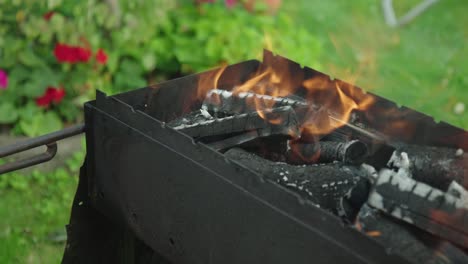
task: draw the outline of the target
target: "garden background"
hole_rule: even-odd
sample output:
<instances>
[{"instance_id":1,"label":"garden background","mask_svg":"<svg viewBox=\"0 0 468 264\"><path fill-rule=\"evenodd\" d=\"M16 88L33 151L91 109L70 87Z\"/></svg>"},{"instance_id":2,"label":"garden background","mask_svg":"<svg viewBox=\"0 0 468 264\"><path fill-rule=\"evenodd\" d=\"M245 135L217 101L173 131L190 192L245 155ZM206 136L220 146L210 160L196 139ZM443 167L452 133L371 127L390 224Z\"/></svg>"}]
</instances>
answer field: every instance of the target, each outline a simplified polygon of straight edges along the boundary
<instances>
[{"instance_id":1,"label":"garden background","mask_svg":"<svg viewBox=\"0 0 468 264\"><path fill-rule=\"evenodd\" d=\"M468 1L442 0L406 26L392 28L385 24L380 4L378 0L330 1L308 0L287 1L273 0L216 1L164 0L149 1L137 0L75 1L53 0L44 1L22 0L0 0L0 143L18 141L24 136L32 137L63 128L82 121L82 104L94 97L96 89L112 94L215 67L225 63L233 63L252 58L261 58L263 47L318 70L357 85L377 94L457 126L468 128L468 53ZM65 149L58 145L63 157L53 166L38 166L32 170L20 171L0 176L0 263L58 263L63 252L65 231L77 182L77 172L84 158L83 144L79 138L73 146ZM396 14L403 14L420 0L394 1Z\"/></svg>"}]
</instances>

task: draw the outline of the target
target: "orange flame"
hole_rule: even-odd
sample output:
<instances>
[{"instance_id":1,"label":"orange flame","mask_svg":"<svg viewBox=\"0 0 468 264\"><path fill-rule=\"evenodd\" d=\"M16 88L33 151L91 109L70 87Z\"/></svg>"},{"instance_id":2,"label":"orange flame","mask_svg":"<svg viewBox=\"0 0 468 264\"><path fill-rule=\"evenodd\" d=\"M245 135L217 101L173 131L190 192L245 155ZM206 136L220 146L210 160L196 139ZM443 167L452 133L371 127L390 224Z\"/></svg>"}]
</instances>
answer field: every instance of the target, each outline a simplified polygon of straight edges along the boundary
<instances>
[{"instance_id":1,"label":"orange flame","mask_svg":"<svg viewBox=\"0 0 468 264\"><path fill-rule=\"evenodd\" d=\"M338 80L332 80L327 76L319 75L321 76L304 79L301 72L293 74L288 65L281 65L281 61L270 67L262 68L242 84L233 87L232 91L233 95L241 97L246 95L245 102L251 108L257 111L260 117L273 124L279 124L283 122L278 115L272 114L271 111L275 104L275 100L269 100L264 98L282 98L296 95L299 90L302 96L307 100L309 106L308 109L304 109L305 118L302 123L301 132L302 136L312 138L318 136L327 134L347 123L355 110L364 110L373 105L375 97L362 92L350 85ZM203 100L209 90L218 88L218 82L226 67L225 65L219 69L204 75L199 81L199 88L197 92L197 98ZM312 160L316 157L309 157Z\"/></svg>"},{"instance_id":2,"label":"orange flame","mask_svg":"<svg viewBox=\"0 0 468 264\"><path fill-rule=\"evenodd\" d=\"M211 71L205 74L201 75L198 81L198 84L196 94L196 98L199 100L203 100L206 96L209 90L216 89L218 88L218 83L221 76L225 70L227 66L227 64L223 64L219 69Z\"/></svg>"}]
</instances>

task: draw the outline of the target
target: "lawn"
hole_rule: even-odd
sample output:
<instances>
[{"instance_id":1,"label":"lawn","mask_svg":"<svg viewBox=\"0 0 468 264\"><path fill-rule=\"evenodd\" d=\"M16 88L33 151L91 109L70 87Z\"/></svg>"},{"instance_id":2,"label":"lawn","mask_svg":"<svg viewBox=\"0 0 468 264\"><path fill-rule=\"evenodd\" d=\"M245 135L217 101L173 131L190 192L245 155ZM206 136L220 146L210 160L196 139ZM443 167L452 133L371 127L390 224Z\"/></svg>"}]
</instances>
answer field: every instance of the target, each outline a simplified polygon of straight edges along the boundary
<instances>
[{"instance_id":1,"label":"lawn","mask_svg":"<svg viewBox=\"0 0 468 264\"><path fill-rule=\"evenodd\" d=\"M9 173L0 177L0 195L1 199L0 206L0 263L59 263L64 249L65 226L69 219L71 205L78 180L78 170L84 157L84 152L78 152L66 162L66 166L49 173L43 173L36 171L26 174L19 172Z\"/></svg>"},{"instance_id":2,"label":"lawn","mask_svg":"<svg viewBox=\"0 0 468 264\"><path fill-rule=\"evenodd\" d=\"M444 0L434 6L407 26L394 29L385 25L380 7L380 1L370 0L338 1L300 0L296 1L284 1L283 11L288 13L304 26L323 43L319 70L338 78L352 82L367 90L430 115L437 120L442 120L468 129L468 111L456 114L453 107L459 102L468 106L468 30L467 1L453 0ZM30 176L17 173L0 176L0 263L56 263L60 261L64 244L59 238L64 233L64 226L68 220L70 208L77 182L76 174L84 153L79 153L69 161L67 166L52 173L34 173ZM402 13L418 1L395 1L397 13Z\"/></svg>"},{"instance_id":3,"label":"lawn","mask_svg":"<svg viewBox=\"0 0 468 264\"><path fill-rule=\"evenodd\" d=\"M285 0L287 12L291 13L315 35L323 39L323 46L320 70L341 79L354 82L360 87L394 101L432 116L437 120L441 120L468 129L468 111L466 110L461 114L455 114L454 108L457 103L462 103L468 108L468 30L467 1L451 0L441 1L433 6L411 23L401 28L390 28L385 24L379 1L362 0L346 1L319 1L302 0L293 2ZM421 0L411 0L409 1L394 1L397 15L405 12Z\"/></svg>"}]
</instances>

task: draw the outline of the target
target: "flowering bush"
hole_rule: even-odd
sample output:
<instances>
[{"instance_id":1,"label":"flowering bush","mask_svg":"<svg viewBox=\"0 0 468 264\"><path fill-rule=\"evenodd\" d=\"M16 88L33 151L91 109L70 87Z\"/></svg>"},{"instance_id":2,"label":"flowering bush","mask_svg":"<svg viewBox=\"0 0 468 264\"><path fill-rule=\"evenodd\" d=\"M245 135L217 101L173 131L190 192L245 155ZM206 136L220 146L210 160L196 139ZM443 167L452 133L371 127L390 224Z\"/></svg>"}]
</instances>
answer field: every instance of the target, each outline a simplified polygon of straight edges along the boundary
<instances>
[{"instance_id":1,"label":"flowering bush","mask_svg":"<svg viewBox=\"0 0 468 264\"><path fill-rule=\"evenodd\" d=\"M69 1L59 0L50 1L0 0L0 125L11 127L13 132L33 136L59 129L65 124L80 121L82 104L94 97L96 88L110 94L144 86L148 84L213 67L223 62L230 63L252 58L259 58L264 47L310 65L314 63L319 51L319 43L307 31L296 26L288 17L281 14L271 15L268 6L261 4L273 0L217 1L160 0L152 1L108 0Z\"/></svg>"}]
</instances>

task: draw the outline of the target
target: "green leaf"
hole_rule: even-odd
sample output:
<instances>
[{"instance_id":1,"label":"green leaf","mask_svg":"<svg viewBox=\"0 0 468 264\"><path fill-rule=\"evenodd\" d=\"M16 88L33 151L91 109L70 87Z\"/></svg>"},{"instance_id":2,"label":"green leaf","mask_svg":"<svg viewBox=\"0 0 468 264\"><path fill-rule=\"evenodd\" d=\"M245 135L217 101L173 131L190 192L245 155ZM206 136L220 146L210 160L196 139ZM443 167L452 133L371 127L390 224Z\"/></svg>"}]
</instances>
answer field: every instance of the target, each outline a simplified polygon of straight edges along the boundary
<instances>
[{"instance_id":1,"label":"green leaf","mask_svg":"<svg viewBox=\"0 0 468 264\"><path fill-rule=\"evenodd\" d=\"M62 129L62 123L58 115L54 112L47 112L45 113L39 113L33 118L29 120L23 119L20 122L20 126L24 133L29 137L33 137L49 133L55 131Z\"/></svg>"},{"instance_id":2,"label":"green leaf","mask_svg":"<svg viewBox=\"0 0 468 264\"><path fill-rule=\"evenodd\" d=\"M9 124L15 122L18 118L18 113L13 103L9 102L4 102L0 104L0 123L3 124Z\"/></svg>"},{"instance_id":3,"label":"green leaf","mask_svg":"<svg viewBox=\"0 0 468 264\"><path fill-rule=\"evenodd\" d=\"M27 66L34 67L40 66L44 64L42 60L38 57L35 54L30 48L26 48L26 49L20 52L18 56L19 61L22 63Z\"/></svg>"}]
</instances>

